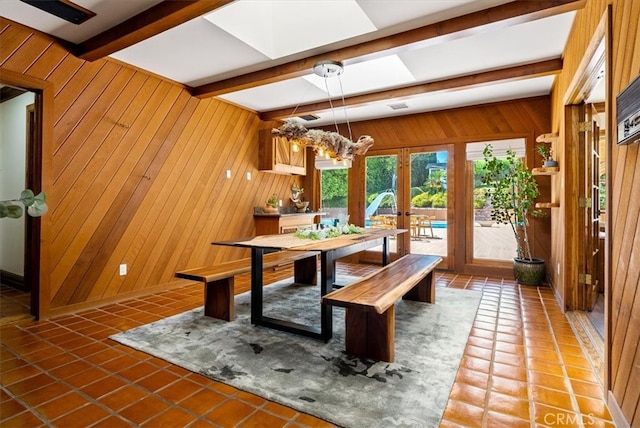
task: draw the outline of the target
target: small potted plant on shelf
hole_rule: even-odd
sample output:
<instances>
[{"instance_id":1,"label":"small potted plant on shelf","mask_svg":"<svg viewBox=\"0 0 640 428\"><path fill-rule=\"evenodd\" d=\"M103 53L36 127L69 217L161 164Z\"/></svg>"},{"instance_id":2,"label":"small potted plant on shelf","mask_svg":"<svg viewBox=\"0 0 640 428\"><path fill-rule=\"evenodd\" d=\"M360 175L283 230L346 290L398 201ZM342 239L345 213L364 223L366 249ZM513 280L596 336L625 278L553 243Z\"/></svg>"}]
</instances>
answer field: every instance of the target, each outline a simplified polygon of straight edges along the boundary
<instances>
[{"instance_id":1,"label":"small potted plant on shelf","mask_svg":"<svg viewBox=\"0 0 640 428\"><path fill-rule=\"evenodd\" d=\"M552 148L547 146L546 144L540 144L536 146L536 151L542 156L543 160L543 167L557 167L558 165L557 161L554 160L552 156Z\"/></svg>"},{"instance_id":2,"label":"small potted plant on shelf","mask_svg":"<svg viewBox=\"0 0 640 428\"><path fill-rule=\"evenodd\" d=\"M274 193L267 199L265 207L263 207L263 211L266 213L277 213L278 211L278 198L277 194Z\"/></svg>"},{"instance_id":3,"label":"small potted plant on shelf","mask_svg":"<svg viewBox=\"0 0 640 428\"><path fill-rule=\"evenodd\" d=\"M538 186L534 176L512 150L507 150L506 158L500 159L496 158L493 153L492 145L487 144L483 152L486 163L485 172L482 178L482 182L487 188L487 194L491 202L491 219L500 224L507 224L511 226L517 245L517 253L514 259L514 275L520 284L539 285L544 281L546 274L544 260L532 257L530 242L530 217L541 215L541 212L534 209L535 199L539 193Z\"/></svg>"}]
</instances>

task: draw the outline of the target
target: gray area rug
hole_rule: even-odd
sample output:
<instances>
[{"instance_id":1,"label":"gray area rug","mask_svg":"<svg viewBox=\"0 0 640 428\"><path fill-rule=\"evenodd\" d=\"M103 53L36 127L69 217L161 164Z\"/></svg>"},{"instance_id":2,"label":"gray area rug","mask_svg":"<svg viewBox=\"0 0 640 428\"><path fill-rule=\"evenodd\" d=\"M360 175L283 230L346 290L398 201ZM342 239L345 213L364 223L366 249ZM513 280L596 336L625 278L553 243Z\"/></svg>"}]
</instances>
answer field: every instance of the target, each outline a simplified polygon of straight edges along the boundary
<instances>
[{"instance_id":1,"label":"gray area rug","mask_svg":"<svg viewBox=\"0 0 640 428\"><path fill-rule=\"evenodd\" d=\"M236 296L236 321L226 322L204 317L202 307L112 336L113 340L237 388L316 416L343 427L437 427L445 408L480 300L481 294L477 291L436 288L436 305L401 300L396 305L396 346L394 363L378 362L350 357L344 353L344 310L334 307L334 337L329 343L250 325L250 297L248 293ZM293 284L291 279L268 286L264 291L265 315L319 325L319 287Z\"/></svg>"}]
</instances>

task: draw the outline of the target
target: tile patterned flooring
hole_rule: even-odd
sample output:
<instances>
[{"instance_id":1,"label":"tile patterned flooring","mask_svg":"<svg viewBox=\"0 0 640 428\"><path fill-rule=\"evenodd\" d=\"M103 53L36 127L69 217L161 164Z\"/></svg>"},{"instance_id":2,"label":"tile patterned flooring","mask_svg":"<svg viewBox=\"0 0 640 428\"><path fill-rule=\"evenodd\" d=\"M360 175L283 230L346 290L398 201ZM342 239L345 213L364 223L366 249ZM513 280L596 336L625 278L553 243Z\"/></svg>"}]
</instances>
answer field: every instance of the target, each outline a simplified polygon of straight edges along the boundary
<instances>
[{"instance_id":1,"label":"tile patterned flooring","mask_svg":"<svg viewBox=\"0 0 640 428\"><path fill-rule=\"evenodd\" d=\"M109 335L201 306L203 293L201 284L190 284L177 289L40 322L26 320L0 325L0 427L13 427L327 427L331 425L319 419L214 381L111 341ZM513 281L438 272L436 286L481 290L483 297L440 426L445 427L613 427L599 380L568 322L558 306L549 287L520 286ZM375 266L338 263L338 273L361 276L375 270ZM265 272L265 283L291 277L291 269ZM237 293L249 290L249 275L236 276ZM6 287L2 291L5 308Z\"/></svg>"}]
</instances>

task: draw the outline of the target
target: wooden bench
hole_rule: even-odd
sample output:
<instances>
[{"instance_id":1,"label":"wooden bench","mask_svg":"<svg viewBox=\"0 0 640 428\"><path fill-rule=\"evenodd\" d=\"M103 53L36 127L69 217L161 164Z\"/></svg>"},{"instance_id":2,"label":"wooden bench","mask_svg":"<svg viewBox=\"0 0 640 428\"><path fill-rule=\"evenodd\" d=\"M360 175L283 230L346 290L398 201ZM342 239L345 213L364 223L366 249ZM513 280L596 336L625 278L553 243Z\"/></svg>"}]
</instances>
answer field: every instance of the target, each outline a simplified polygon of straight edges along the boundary
<instances>
[{"instance_id":1,"label":"wooden bench","mask_svg":"<svg viewBox=\"0 0 640 428\"><path fill-rule=\"evenodd\" d=\"M175 277L203 282L205 286L204 309L205 315L227 321L235 319L234 298L234 276L251 272L251 257L222 263L212 266L202 267L176 272ZM263 255L263 269L273 268L294 262L294 279L296 283L311 284L317 284L317 253L308 251L279 251Z\"/></svg>"},{"instance_id":2,"label":"wooden bench","mask_svg":"<svg viewBox=\"0 0 640 428\"><path fill-rule=\"evenodd\" d=\"M408 254L403 257L385 266L378 271L356 282L327 294L322 299L322 303L346 308L346 323L345 330L346 352L351 355L389 362L394 362L395 320L395 302L400 298L422 302L435 303L435 276L432 271L443 260L439 256Z\"/></svg>"}]
</instances>

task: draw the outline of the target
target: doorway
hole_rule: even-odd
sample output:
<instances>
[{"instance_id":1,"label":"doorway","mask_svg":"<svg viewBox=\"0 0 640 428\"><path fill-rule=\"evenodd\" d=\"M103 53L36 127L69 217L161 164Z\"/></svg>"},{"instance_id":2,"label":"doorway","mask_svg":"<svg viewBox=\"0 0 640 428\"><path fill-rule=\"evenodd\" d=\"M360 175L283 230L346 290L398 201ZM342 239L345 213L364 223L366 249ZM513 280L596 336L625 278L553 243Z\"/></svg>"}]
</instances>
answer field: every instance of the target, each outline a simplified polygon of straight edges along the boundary
<instances>
[{"instance_id":1,"label":"doorway","mask_svg":"<svg viewBox=\"0 0 640 428\"><path fill-rule=\"evenodd\" d=\"M610 356L610 332L609 310L611 306L611 272L610 225L608 221L611 205L609 194L612 163L610 157L613 141L611 105L612 81L610 73L612 61L611 10L608 6L590 42L564 97L565 111L565 162L575 164L575 170L565 183L565 211L567 216L575 219L575 225L568 225L564 249L570 257L565 260L567 269L564 292L567 296L567 307L571 309L567 314L600 378L604 390L610 390L610 365L605 364Z\"/></svg>"},{"instance_id":2,"label":"doorway","mask_svg":"<svg viewBox=\"0 0 640 428\"><path fill-rule=\"evenodd\" d=\"M11 85L3 81L0 87L0 108L2 108L2 130L3 172L2 199L15 199L23 189L29 188L39 193L41 189L42 142L41 95L37 92ZM11 322L21 319L40 316L40 258L41 220L25 214L19 219L2 219L2 232L2 265L0 269L2 276L2 305L1 322Z\"/></svg>"}]
</instances>

